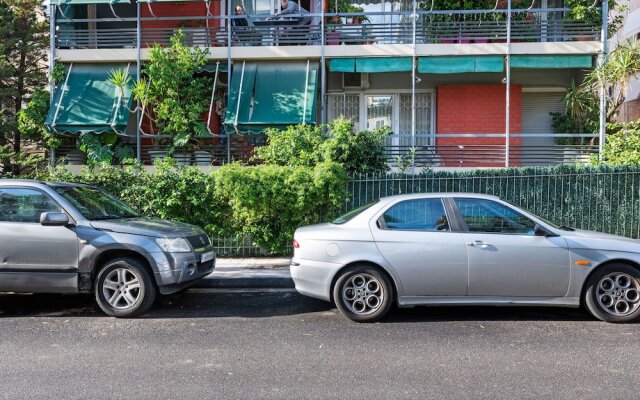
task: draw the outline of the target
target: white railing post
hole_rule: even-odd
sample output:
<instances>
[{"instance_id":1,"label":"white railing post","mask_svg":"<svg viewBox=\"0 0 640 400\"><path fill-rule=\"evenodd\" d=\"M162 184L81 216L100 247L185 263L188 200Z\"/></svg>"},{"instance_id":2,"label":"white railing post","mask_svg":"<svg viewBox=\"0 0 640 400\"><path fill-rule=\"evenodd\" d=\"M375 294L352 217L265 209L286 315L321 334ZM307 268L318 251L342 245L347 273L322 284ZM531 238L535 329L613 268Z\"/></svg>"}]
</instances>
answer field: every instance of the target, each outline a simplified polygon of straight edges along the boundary
<instances>
[{"instance_id":1,"label":"white railing post","mask_svg":"<svg viewBox=\"0 0 640 400\"><path fill-rule=\"evenodd\" d=\"M599 134L599 160L603 161L603 154L606 138L606 128L607 106L606 82L602 79L600 83L600 97ZM601 38L603 49L598 58L598 62L599 66L603 66L607 59L609 49L608 42L608 11L609 9L608 0L604 0L602 3L602 12Z\"/></svg>"}]
</instances>

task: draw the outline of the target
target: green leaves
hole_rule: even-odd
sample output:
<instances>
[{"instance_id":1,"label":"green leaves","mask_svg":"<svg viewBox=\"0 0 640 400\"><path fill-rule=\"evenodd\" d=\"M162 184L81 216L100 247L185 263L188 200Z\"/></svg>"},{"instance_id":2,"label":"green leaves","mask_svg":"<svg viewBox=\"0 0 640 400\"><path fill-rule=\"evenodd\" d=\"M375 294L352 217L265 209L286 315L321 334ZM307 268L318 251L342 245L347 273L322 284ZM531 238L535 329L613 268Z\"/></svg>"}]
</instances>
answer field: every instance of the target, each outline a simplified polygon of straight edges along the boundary
<instances>
[{"instance_id":1,"label":"green leaves","mask_svg":"<svg viewBox=\"0 0 640 400\"><path fill-rule=\"evenodd\" d=\"M387 127L370 131L353 132L353 122L347 119L339 118L324 126L300 125L290 126L283 130L272 128L266 130L268 145L257 147L254 152L254 158L262 160L267 164L285 166L301 166L312 167L322 162L334 162L341 166L349 173L358 172L382 172L388 169L385 151L385 144L387 137L391 132Z\"/></svg>"},{"instance_id":2,"label":"green leaves","mask_svg":"<svg viewBox=\"0 0 640 400\"><path fill-rule=\"evenodd\" d=\"M602 156L604 163L614 165L640 165L640 122L621 123L611 123L607 125L607 135L604 149Z\"/></svg>"},{"instance_id":3,"label":"green leaves","mask_svg":"<svg viewBox=\"0 0 640 400\"><path fill-rule=\"evenodd\" d=\"M202 130L202 115L208 108L210 95L211 79L200 73L206 62L207 49L192 48L184 44L185 35L181 30L171 38L169 47L165 48L156 45L150 49L149 61L144 65L143 73L146 77L135 83L132 90L134 98L142 103L145 108L150 107L153 111L153 119L160 133L173 136L172 148L184 148L191 144L194 137L199 135ZM125 78L121 76L113 76L114 81L120 82Z\"/></svg>"}]
</instances>

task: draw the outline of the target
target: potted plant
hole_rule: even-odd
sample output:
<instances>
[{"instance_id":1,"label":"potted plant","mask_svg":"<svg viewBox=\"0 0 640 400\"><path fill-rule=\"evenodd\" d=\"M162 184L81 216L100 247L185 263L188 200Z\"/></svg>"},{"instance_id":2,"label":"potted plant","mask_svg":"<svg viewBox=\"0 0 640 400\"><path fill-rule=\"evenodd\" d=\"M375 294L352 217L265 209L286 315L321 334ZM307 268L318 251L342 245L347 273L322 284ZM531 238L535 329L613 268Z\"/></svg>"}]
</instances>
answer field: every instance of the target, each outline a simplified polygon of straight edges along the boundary
<instances>
[{"instance_id":1,"label":"potted plant","mask_svg":"<svg viewBox=\"0 0 640 400\"><path fill-rule=\"evenodd\" d=\"M200 117L209 107L211 82L211 78L201 72L207 60L208 49L192 48L185 44L185 34L180 30L170 39L170 46L166 48L155 45L151 48L148 61L143 68L144 77L134 84L132 90L134 99L140 102L145 116L160 134L167 136L167 144L166 155L173 155L179 164L191 164L194 139L202 134L204 128ZM122 87L128 82L121 79L115 80Z\"/></svg>"}]
</instances>

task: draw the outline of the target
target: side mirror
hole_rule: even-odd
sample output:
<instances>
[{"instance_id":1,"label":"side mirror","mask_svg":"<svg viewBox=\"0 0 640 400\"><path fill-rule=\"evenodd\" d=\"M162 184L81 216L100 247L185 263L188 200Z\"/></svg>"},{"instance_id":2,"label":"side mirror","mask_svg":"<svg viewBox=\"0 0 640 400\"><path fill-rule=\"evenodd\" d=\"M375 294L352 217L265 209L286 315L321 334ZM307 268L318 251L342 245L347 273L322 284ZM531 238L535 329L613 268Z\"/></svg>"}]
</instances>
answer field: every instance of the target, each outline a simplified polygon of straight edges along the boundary
<instances>
[{"instance_id":1,"label":"side mirror","mask_svg":"<svg viewBox=\"0 0 640 400\"><path fill-rule=\"evenodd\" d=\"M69 224L69 217L65 213L57 212L43 212L40 216L40 221L41 225L46 226L65 226Z\"/></svg>"}]
</instances>

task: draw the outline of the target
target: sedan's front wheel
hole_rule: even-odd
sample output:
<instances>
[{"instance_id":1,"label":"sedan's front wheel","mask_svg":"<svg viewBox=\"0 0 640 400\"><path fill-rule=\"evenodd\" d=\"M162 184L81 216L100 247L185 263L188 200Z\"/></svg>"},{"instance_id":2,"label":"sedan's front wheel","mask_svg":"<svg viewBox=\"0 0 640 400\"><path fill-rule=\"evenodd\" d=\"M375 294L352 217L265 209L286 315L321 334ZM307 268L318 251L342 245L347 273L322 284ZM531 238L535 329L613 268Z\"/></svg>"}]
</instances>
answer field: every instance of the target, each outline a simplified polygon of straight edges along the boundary
<instances>
[{"instance_id":1,"label":"sedan's front wheel","mask_svg":"<svg viewBox=\"0 0 640 400\"><path fill-rule=\"evenodd\" d=\"M587 289L585 293L585 303L590 312L597 318L607 322L631 322L640 319L640 271L628 265L615 263L603 266L594 273L587 283Z\"/></svg>"},{"instance_id":2,"label":"sedan's front wheel","mask_svg":"<svg viewBox=\"0 0 640 400\"><path fill-rule=\"evenodd\" d=\"M119 258L107 262L98 272L95 283L95 297L100 308L108 315L118 317L134 317L143 313L151 307L156 297L156 288L147 270L136 260L132 258Z\"/></svg>"},{"instance_id":3,"label":"sedan's front wheel","mask_svg":"<svg viewBox=\"0 0 640 400\"><path fill-rule=\"evenodd\" d=\"M367 266L354 266L347 269L341 274L337 280L333 290L333 297L337 307L343 315L352 320L358 322L373 322L378 320L386 314L392 305L392 288L388 278L381 272L378 269Z\"/></svg>"}]
</instances>

